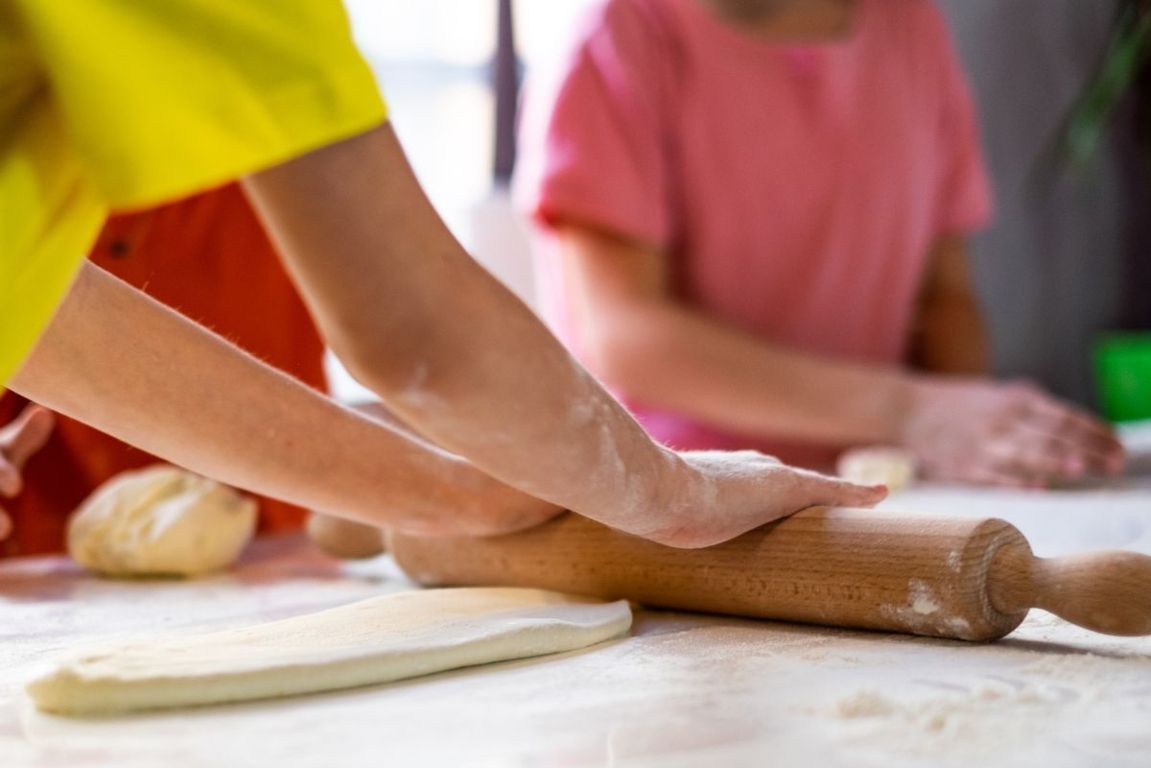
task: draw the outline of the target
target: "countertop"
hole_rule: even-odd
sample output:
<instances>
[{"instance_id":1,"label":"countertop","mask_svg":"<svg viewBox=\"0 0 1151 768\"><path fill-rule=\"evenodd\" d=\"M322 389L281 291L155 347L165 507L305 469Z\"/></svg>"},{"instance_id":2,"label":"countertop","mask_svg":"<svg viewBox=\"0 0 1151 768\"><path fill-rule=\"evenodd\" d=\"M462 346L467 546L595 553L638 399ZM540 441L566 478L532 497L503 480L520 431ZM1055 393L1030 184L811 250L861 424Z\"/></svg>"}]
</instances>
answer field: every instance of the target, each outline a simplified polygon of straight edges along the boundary
<instances>
[{"instance_id":1,"label":"countertop","mask_svg":"<svg viewBox=\"0 0 1151 768\"><path fill-rule=\"evenodd\" d=\"M668 612L638 612L631 637L580 652L461 670L395 684L273 701L97 719L69 719L36 712L20 686L37 664L62 648L137 635L231 627L290 616L412 586L386 557L348 566L323 557L296 536L257 542L231 574L193 581L115 581L92 577L64 558L32 558L0 564L0 765L10 768L242 766L496 766L576 768L587 766L1046 766L1151 766L1151 638L1115 638L1092 634L1037 610L1007 639L987 645ZM1151 553L1151 475L1143 468L1116 484L1051 492L1017 492L916 488L892 497L884 506L927 514L995 515L1018 524L1042 556L1098 547L1125 547Z\"/></svg>"}]
</instances>

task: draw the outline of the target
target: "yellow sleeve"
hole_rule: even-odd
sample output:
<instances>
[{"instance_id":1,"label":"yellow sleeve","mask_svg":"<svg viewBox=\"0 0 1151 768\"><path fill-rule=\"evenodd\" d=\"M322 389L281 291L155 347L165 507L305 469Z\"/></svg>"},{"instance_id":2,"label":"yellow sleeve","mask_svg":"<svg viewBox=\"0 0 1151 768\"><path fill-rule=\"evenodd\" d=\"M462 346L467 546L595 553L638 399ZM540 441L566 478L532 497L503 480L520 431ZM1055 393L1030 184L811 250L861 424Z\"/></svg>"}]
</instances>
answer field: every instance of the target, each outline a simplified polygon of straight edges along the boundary
<instances>
[{"instance_id":1,"label":"yellow sleeve","mask_svg":"<svg viewBox=\"0 0 1151 768\"><path fill-rule=\"evenodd\" d=\"M386 112L372 73L353 42L347 17L338 0L86 0L68 3L20 0L24 23L66 126L98 189L113 208L146 206L197 192L365 130L383 121Z\"/></svg>"},{"instance_id":2,"label":"yellow sleeve","mask_svg":"<svg viewBox=\"0 0 1151 768\"><path fill-rule=\"evenodd\" d=\"M339 0L84 0L80 2L0 0L0 385L9 380L53 314L108 210L146 207L196 193L366 130L386 119L386 109L369 68L357 50Z\"/></svg>"}]
</instances>

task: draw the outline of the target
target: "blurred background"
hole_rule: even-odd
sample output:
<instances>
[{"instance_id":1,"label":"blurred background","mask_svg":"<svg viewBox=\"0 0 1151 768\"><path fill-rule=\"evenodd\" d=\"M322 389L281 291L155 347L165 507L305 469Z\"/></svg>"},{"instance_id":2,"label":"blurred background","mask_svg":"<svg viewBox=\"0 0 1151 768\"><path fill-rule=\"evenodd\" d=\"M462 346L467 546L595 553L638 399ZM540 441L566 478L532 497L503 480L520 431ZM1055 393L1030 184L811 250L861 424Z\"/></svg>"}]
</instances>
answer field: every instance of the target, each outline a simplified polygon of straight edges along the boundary
<instances>
[{"instance_id":1,"label":"blurred background","mask_svg":"<svg viewBox=\"0 0 1151 768\"><path fill-rule=\"evenodd\" d=\"M1108 332L1151 329L1151 196L1148 191L1146 154L1139 136L1139 94L1147 91L1145 50L1121 35L1120 16L1146 5L1142 0L936 0L949 18L978 102L987 161L994 179L997 213L993 225L972 242L976 278L993 341L996 372L1002 376L1035 378L1060 395L1098 408L1100 395L1093 360L1099 340ZM457 236L488 267L531 303L531 266L524 230L509 218L508 206L493 185L495 103L492 72L497 46L498 0L347 0L358 40L376 71L391 106L393 122L430 197ZM552 64L591 0L520 0L512 3L519 61L527 72ZM338 395L356 400L356 386L338 372L334 379ZM1075 128L1075 158L1059 163L1070 125Z\"/></svg>"}]
</instances>

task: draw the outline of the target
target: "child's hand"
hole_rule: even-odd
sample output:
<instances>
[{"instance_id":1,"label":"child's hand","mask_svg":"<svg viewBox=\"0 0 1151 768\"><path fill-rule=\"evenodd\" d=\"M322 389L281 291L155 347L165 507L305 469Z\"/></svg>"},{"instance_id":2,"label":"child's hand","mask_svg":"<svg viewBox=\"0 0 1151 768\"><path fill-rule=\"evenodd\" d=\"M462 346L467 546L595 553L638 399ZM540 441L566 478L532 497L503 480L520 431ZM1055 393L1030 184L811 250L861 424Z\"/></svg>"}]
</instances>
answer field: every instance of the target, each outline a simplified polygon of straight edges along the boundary
<instances>
[{"instance_id":1,"label":"child's hand","mask_svg":"<svg viewBox=\"0 0 1151 768\"><path fill-rule=\"evenodd\" d=\"M42 448L51 433L54 422L53 413L39 406L30 405L11 423L0 430L0 496L11 498L19 494L23 487L22 469L29 458ZM10 531L11 524L6 514L0 509L0 539L6 538Z\"/></svg>"},{"instance_id":2,"label":"child's hand","mask_svg":"<svg viewBox=\"0 0 1151 768\"><path fill-rule=\"evenodd\" d=\"M752 451L708 451L680 453L675 480L669 484L670 493L653 519L660 520L660 526L654 530L632 531L660 543L683 548L695 548L713 545L811 506L871 507L887 496L884 486L865 486L782 464L777 459Z\"/></svg>"},{"instance_id":3,"label":"child's hand","mask_svg":"<svg viewBox=\"0 0 1151 768\"><path fill-rule=\"evenodd\" d=\"M1074 480L1086 474L1116 475L1123 470L1125 451L1108 425L1028 383L998 383L984 380L926 378L918 384L912 398L902 443L915 454L926 478L938 480L1021 487L1044 487L1054 482Z\"/></svg>"}]
</instances>

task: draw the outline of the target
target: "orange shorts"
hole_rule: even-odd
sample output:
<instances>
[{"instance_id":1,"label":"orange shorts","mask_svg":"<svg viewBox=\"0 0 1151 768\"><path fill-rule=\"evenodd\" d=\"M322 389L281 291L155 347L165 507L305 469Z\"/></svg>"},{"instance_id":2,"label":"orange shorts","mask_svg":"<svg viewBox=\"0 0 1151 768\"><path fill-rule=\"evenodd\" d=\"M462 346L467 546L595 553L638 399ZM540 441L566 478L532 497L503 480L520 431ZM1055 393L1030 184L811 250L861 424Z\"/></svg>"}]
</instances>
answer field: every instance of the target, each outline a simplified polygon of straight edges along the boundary
<instances>
[{"instance_id":1,"label":"orange shorts","mask_svg":"<svg viewBox=\"0 0 1151 768\"><path fill-rule=\"evenodd\" d=\"M275 250L238 185L231 185L172 204L140 213L111 217L89 257L93 262L223 336L277 368L320 390L326 386L322 364L324 345L302 301L282 267ZM13 517L14 529L9 539L0 543L0 556L62 552L68 514L96 487L115 474L160 460L68 418L61 417L47 446L29 461L25 471L25 490L17 499L0 499L0 505ZM301 527L305 511L278 501L261 499L260 530L272 532ZM0 400L0 426L18 415L26 401L8 392Z\"/></svg>"}]
</instances>

